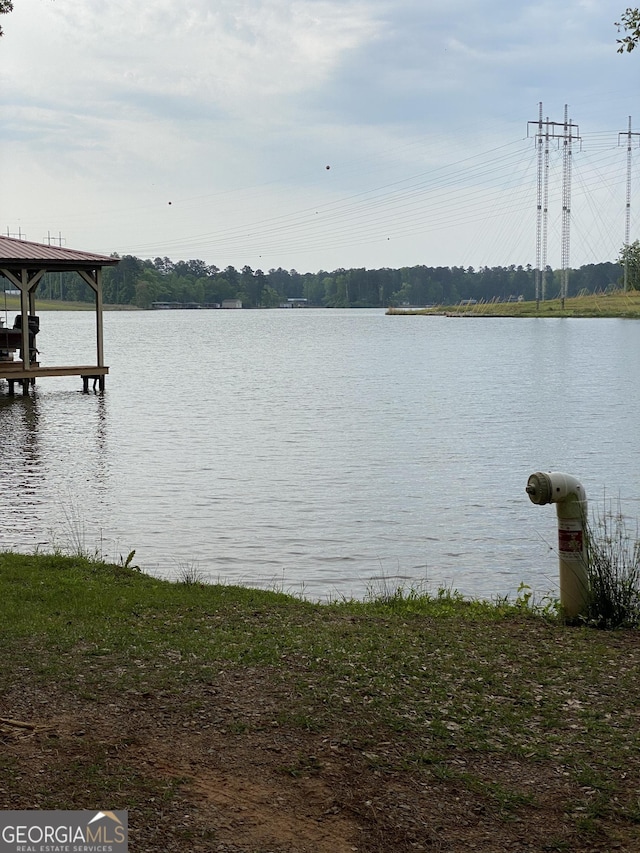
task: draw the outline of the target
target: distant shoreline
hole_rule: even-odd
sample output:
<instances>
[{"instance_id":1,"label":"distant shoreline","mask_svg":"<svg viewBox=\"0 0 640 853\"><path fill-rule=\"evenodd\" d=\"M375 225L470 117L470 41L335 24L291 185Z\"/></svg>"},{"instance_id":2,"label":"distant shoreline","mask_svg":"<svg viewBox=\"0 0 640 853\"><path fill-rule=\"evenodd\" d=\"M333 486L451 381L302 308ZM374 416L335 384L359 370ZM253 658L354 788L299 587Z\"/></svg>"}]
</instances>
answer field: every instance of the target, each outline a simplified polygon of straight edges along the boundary
<instances>
[{"instance_id":1,"label":"distant shoreline","mask_svg":"<svg viewBox=\"0 0 640 853\"><path fill-rule=\"evenodd\" d=\"M441 305L423 308L401 307L388 307L386 314L396 316L412 315L456 317L493 318L581 318L585 319L604 318L640 319L640 291L616 291L611 293L584 295L565 299L563 307L560 298L537 303L533 301L509 302L480 302L470 305L466 299L464 304L452 305Z\"/></svg>"}]
</instances>

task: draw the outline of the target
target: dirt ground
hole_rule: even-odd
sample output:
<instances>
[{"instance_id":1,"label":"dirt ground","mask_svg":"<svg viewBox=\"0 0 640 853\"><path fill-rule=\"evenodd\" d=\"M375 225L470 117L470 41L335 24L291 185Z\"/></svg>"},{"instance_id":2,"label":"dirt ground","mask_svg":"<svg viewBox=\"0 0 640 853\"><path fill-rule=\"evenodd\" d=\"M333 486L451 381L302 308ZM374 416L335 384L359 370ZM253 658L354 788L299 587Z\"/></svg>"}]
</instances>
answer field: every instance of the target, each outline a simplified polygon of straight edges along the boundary
<instances>
[{"instance_id":1,"label":"dirt ground","mask_svg":"<svg viewBox=\"0 0 640 853\"><path fill-rule=\"evenodd\" d=\"M616 841L615 830L581 836L574 815L567 814L567 803L579 799L580 790L559 761L536 762L454 751L445 762L414 768L398 753L392 739L380 742L374 753L355 742L281 723L279 710L288 699L262 669L221 673L216 681L192 687L188 696L130 692L120 695L77 697L17 689L0 700L0 748L7 773L0 775L0 809L58 808L129 809L129 849L134 853L205 851L228 853L398 853L405 851L479 852L567 850L592 853L640 851L640 838L629 838L627 828ZM487 789L510 792L508 804L486 795Z\"/></svg>"}]
</instances>

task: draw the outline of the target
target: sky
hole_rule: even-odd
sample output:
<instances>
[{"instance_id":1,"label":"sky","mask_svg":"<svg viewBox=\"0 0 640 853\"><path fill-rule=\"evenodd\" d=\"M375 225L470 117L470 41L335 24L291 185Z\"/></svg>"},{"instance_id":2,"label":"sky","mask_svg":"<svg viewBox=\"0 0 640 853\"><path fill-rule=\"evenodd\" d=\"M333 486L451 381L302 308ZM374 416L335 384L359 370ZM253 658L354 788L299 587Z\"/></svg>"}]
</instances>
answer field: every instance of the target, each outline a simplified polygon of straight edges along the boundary
<instances>
[{"instance_id":1,"label":"sky","mask_svg":"<svg viewBox=\"0 0 640 853\"><path fill-rule=\"evenodd\" d=\"M562 199L570 187L570 267L616 260L626 237L628 163L631 167L630 240L640 239L640 136L623 134L640 132L640 51L618 54L616 25L627 4L617 0L191 0L14 0L14 12L3 17L0 55L0 233L99 253L203 260L220 268L295 269L301 272L357 267L536 265L538 258L538 118L572 122L570 182L563 183L563 139L551 140L549 154L547 263L561 266Z\"/></svg>"}]
</instances>

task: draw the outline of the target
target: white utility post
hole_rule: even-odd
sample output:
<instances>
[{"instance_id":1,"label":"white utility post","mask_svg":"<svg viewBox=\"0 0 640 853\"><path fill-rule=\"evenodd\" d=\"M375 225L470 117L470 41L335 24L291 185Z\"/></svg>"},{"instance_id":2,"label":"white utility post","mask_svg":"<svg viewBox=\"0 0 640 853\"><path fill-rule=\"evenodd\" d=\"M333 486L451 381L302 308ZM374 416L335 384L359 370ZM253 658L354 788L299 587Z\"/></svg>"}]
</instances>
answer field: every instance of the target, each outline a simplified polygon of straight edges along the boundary
<instances>
[{"instance_id":1,"label":"white utility post","mask_svg":"<svg viewBox=\"0 0 640 853\"><path fill-rule=\"evenodd\" d=\"M587 501L584 488L575 476L557 472L544 473L539 471L529 477L526 488L527 495L534 504L541 505L556 503L558 526L559 577L560 585L560 601L566 615L572 620L584 612L588 601L589 589L587 566L586 525L587 519Z\"/></svg>"}]
</instances>

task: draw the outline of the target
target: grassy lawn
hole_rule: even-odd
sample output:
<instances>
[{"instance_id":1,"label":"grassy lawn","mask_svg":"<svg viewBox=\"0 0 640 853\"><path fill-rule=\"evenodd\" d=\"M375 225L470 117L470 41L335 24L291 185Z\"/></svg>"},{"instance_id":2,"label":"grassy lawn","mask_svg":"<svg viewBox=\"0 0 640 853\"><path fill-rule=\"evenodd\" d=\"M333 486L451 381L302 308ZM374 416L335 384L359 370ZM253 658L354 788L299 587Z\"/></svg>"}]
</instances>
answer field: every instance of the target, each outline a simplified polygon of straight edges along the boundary
<instances>
[{"instance_id":1,"label":"grassy lawn","mask_svg":"<svg viewBox=\"0 0 640 853\"><path fill-rule=\"evenodd\" d=\"M233 587L159 581L130 568L103 565L78 557L0 554L0 696L0 808L129 809L130 851L211 850L227 853L345 853L349 851L638 851L640 845L640 638L638 631L606 632L566 626L531 612L524 603L509 606L463 601L448 592L431 597L397 592L369 602L309 603L283 594Z\"/></svg>"}]
</instances>

